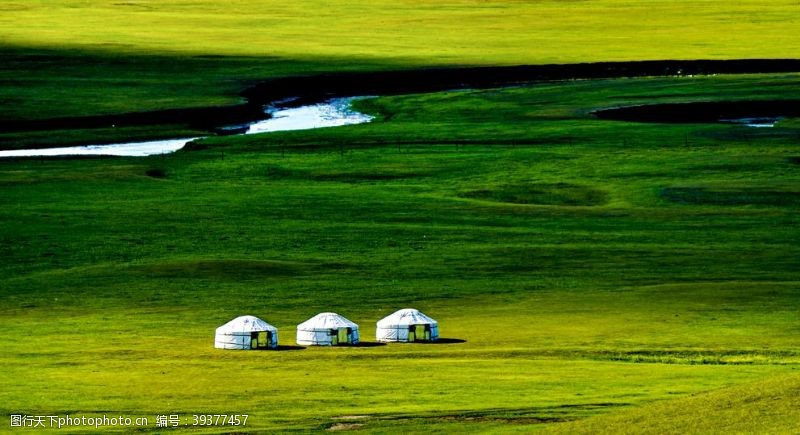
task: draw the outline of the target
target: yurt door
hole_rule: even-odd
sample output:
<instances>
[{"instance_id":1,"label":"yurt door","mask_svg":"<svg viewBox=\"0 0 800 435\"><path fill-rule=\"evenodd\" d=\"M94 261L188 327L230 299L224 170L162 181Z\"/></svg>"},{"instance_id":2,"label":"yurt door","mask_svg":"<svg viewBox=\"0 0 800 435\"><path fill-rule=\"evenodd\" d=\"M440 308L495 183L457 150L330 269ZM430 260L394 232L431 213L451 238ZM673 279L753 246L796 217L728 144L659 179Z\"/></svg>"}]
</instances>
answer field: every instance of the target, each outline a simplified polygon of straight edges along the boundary
<instances>
[{"instance_id":1,"label":"yurt door","mask_svg":"<svg viewBox=\"0 0 800 435\"><path fill-rule=\"evenodd\" d=\"M339 328L338 331L338 340L339 344L349 343L350 341L350 328Z\"/></svg>"},{"instance_id":2,"label":"yurt door","mask_svg":"<svg viewBox=\"0 0 800 435\"><path fill-rule=\"evenodd\" d=\"M414 325L413 330L414 328L414 334L416 338L417 341L426 341L430 339L429 331L426 335L426 325Z\"/></svg>"},{"instance_id":3,"label":"yurt door","mask_svg":"<svg viewBox=\"0 0 800 435\"><path fill-rule=\"evenodd\" d=\"M258 333L258 346L259 348L263 348L268 347L269 341L269 332L267 331L262 331Z\"/></svg>"},{"instance_id":4,"label":"yurt door","mask_svg":"<svg viewBox=\"0 0 800 435\"><path fill-rule=\"evenodd\" d=\"M416 340L415 328L412 324L412 326L409 326L408 338L408 342L415 342Z\"/></svg>"}]
</instances>

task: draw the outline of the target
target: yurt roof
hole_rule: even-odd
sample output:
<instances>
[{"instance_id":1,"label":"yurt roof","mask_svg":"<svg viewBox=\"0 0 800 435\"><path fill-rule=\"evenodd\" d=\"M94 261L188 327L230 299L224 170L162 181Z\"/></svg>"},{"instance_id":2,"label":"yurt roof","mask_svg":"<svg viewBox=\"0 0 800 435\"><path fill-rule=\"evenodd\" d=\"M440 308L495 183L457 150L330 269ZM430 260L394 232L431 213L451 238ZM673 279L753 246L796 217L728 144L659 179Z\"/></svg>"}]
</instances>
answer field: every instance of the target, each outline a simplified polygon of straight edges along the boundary
<instances>
[{"instance_id":1,"label":"yurt roof","mask_svg":"<svg viewBox=\"0 0 800 435\"><path fill-rule=\"evenodd\" d=\"M237 333L263 331L276 331L278 329L257 317L249 315L245 315L236 318L217 328L216 333Z\"/></svg>"},{"instance_id":2,"label":"yurt roof","mask_svg":"<svg viewBox=\"0 0 800 435\"><path fill-rule=\"evenodd\" d=\"M297 328L303 330L326 329L332 329L345 328L347 327L357 329L358 325L338 314L330 312L325 312L317 315L298 325Z\"/></svg>"},{"instance_id":3,"label":"yurt roof","mask_svg":"<svg viewBox=\"0 0 800 435\"><path fill-rule=\"evenodd\" d=\"M397 311L384 318L377 322L377 326L380 328L390 327L400 325L428 324L433 325L438 325L437 321L415 309L411 308L405 308Z\"/></svg>"}]
</instances>

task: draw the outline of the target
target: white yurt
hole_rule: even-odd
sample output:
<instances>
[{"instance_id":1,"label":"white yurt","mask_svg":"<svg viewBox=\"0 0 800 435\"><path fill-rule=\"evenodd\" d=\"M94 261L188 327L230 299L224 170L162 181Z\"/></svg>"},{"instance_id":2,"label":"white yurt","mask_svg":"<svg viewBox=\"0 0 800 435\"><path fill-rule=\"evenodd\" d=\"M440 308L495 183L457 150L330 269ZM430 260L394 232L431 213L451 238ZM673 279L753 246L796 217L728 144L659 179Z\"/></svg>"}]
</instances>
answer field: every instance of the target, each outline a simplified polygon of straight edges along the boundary
<instances>
[{"instance_id":1,"label":"white yurt","mask_svg":"<svg viewBox=\"0 0 800 435\"><path fill-rule=\"evenodd\" d=\"M215 348L226 349L261 349L276 348L278 344L278 339L277 328L254 316L246 315L234 319L216 329L215 340Z\"/></svg>"},{"instance_id":2,"label":"white yurt","mask_svg":"<svg viewBox=\"0 0 800 435\"><path fill-rule=\"evenodd\" d=\"M359 341L359 334L358 325L347 319L335 313L325 312L327 313L321 313L302 323L297 326L297 337L296 341L298 345L312 345L331 346L347 344L357 344Z\"/></svg>"},{"instance_id":3,"label":"white yurt","mask_svg":"<svg viewBox=\"0 0 800 435\"><path fill-rule=\"evenodd\" d=\"M417 310L416 309L406 308L397 311L377 322L376 336L376 340L380 342L402 342L433 341L437 340L439 335L438 330L438 322Z\"/></svg>"}]
</instances>

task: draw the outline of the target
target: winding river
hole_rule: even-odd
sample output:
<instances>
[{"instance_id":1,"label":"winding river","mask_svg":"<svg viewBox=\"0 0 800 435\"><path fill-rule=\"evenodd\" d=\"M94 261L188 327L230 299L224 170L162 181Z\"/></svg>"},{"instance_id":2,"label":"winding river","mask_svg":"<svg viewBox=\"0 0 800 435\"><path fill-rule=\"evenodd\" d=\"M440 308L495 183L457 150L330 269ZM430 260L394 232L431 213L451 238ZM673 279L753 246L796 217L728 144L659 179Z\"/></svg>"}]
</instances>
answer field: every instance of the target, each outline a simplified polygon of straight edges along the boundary
<instances>
[{"instance_id":1,"label":"winding river","mask_svg":"<svg viewBox=\"0 0 800 435\"><path fill-rule=\"evenodd\" d=\"M370 97L344 97L331 99L321 103L295 107L285 107L286 101L266 106L265 112L271 116L267 119L250 123L241 134L251 134L282 131L311 129L365 123L371 121L374 117L352 110L351 103L356 100ZM174 152L182 148L188 143L203 137L185 138L123 143L53 148L12 150L0 151L0 157L76 156L95 155L140 157Z\"/></svg>"}]
</instances>

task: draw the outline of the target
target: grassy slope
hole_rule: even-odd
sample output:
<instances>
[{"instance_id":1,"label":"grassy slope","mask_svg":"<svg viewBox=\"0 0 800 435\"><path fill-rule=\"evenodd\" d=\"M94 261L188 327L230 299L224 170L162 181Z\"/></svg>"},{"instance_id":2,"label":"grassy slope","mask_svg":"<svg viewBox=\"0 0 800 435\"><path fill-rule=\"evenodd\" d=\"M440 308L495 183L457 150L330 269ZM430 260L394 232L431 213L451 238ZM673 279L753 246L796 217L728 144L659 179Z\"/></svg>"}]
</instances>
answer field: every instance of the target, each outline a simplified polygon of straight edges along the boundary
<instances>
[{"instance_id":1,"label":"grassy slope","mask_svg":"<svg viewBox=\"0 0 800 435\"><path fill-rule=\"evenodd\" d=\"M617 60L670 59L790 58L798 52L796 3L789 1L744 1L722 4L716 0L624 2L604 0L576 2L550 1L522 2L345 0L327 1L323 7L314 1L239 0L222 2L210 0L130 1L35 0L0 4L0 54L4 60L0 72L0 120L47 118L57 116L111 113L232 103L249 80L317 71L407 68L423 65L477 65L563 63Z\"/></svg>"},{"instance_id":2,"label":"grassy slope","mask_svg":"<svg viewBox=\"0 0 800 435\"><path fill-rule=\"evenodd\" d=\"M0 326L6 331L0 339L0 413L116 413L154 416L160 413L252 412L251 429L321 428L345 423L379 431L528 430L593 415L792 372L800 364L798 301L797 129L760 130L728 125L651 125L595 121L585 115L590 108L658 99L664 101L758 96L796 98L798 75L584 81L511 89L385 98L364 103L387 121L336 129L208 140L204 150L143 159L0 162ZM410 304L440 320L443 337L462 339L463 343L250 353L214 351L210 346L213 328L239 314L255 313L279 327L282 344L292 343L294 325L320 311L333 309L361 324L364 340L372 339L375 319ZM731 202L684 203L662 193L666 187L724 189ZM788 390L787 416L776 428L796 417L795 390ZM496 201L519 197L520 186L531 186L523 205ZM147 177L152 168L165 170L166 178ZM659 417L653 431L673 427ZM752 192L768 192L768 202L759 202Z\"/></svg>"},{"instance_id":3,"label":"grassy slope","mask_svg":"<svg viewBox=\"0 0 800 435\"><path fill-rule=\"evenodd\" d=\"M783 376L702 394L691 397L656 403L638 409L561 426L555 432L572 434L605 432L616 433L796 433L800 428L797 411L800 407L800 375Z\"/></svg>"}]
</instances>

